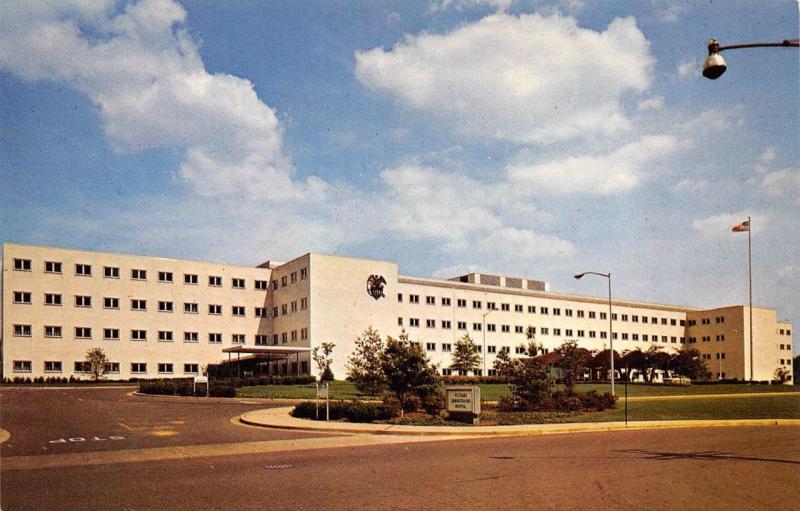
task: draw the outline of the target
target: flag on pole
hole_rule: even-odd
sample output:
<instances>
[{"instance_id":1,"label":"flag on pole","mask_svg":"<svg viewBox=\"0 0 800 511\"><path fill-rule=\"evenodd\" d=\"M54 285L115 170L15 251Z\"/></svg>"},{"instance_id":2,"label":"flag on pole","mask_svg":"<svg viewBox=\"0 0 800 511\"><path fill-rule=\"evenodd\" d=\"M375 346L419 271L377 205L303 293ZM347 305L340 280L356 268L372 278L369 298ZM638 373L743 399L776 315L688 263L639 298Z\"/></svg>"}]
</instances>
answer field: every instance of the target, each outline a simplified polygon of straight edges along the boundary
<instances>
[{"instance_id":1,"label":"flag on pole","mask_svg":"<svg viewBox=\"0 0 800 511\"><path fill-rule=\"evenodd\" d=\"M746 220L741 223L733 226L732 231L733 232L746 232L750 231L750 220Z\"/></svg>"}]
</instances>

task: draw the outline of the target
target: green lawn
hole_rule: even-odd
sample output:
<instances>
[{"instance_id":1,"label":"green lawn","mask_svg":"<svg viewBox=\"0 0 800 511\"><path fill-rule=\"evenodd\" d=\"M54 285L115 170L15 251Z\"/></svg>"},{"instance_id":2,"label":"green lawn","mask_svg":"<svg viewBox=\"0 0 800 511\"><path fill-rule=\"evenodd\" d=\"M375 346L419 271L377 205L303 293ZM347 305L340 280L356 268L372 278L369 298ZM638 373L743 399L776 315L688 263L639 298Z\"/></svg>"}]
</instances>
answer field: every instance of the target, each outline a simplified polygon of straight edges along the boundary
<instances>
[{"instance_id":1,"label":"green lawn","mask_svg":"<svg viewBox=\"0 0 800 511\"><path fill-rule=\"evenodd\" d=\"M714 394L727 394L800 391L800 387L784 385L736 385L732 384L710 385L698 385L682 387L678 386L650 386L637 384L628 386L628 393L630 397L699 395ZM257 397L282 399L313 399L315 395L315 385L268 385L237 388L237 396L249 398ZM351 382L335 381L330 384L330 399L381 399L381 397L366 396L359 393ZM508 386L504 384L480 384L482 401L496 401L508 392ZM583 392L594 390L601 392L610 392L610 384L596 384L579 384L576 390ZM624 396L624 385L618 383L615 390L618 396Z\"/></svg>"}]
</instances>

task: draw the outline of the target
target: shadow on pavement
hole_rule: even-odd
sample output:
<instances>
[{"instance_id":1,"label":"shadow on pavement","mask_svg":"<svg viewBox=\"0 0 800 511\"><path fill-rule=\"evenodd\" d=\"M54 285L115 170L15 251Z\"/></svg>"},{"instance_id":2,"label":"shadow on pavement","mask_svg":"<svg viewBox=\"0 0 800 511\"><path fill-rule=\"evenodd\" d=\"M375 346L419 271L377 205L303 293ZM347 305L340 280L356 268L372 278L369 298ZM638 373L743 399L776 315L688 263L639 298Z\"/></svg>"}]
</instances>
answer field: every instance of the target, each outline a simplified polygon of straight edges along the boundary
<instances>
[{"instance_id":1,"label":"shadow on pavement","mask_svg":"<svg viewBox=\"0 0 800 511\"><path fill-rule=\"evenodd\" d=\"M681 460L685 459L696 460L732 460L755 461L788 464L800 465L800 461L796 461L748 456L740 456L733 453L714 451L686 452L663 452L638 449L626 449L624 450L617 450L613 452L629 454L640 454L642 458L656 460Z\"/></svg>"}]
</instances>

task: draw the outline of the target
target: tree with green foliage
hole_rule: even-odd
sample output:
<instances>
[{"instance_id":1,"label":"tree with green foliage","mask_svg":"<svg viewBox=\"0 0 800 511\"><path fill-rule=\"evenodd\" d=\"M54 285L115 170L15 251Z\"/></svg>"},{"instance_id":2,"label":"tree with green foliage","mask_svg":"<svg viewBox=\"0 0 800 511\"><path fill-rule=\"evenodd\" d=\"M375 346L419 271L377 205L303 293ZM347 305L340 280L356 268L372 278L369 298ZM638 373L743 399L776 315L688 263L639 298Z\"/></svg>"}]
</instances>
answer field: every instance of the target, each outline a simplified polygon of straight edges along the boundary
<instances>
[{"instance_id":1,"label":"tree with green foliage","mask_svg":"<svg viewBox=\"0 0 800 511\"><path fill-rule=\"evenodd\" d=\"M518 361L514 365L514 370L511 377L510 391L517 404L530 412L547 408L550 404L552 394L553 382L548 369L538 360L534 358L526 358Z\"/></svg>"},{"instance_id":2,"label":"tree with green foliage","mask_svg":"<svg viewBox=\"0 0 800 511\"><path fill-rule=\"evenodd\" d=\"M85 359L89 366L89 369L95 382L99 381L105 373L106 366L109 362L108 358L101 347L94 347L86 352Z\"/></svg>"},{"instance_id":3,"label":"tree with green foliage","mask_svg":"<svg viewBox=\"0 0 800 511\"><path fill-rule=\"evenodd\" d=\"M706 374L708 371L706 364L701 358L700 352L694 348L690 348L685 350L679 350L671 356L669 364L669 370L679 375L687 377L693 380L697 380Z\"/></svg>"},{"instance_id":4,"label":"tree with green foliage","mask_svg":"<svg viewBox=\"0 0 800 511\"><path fill-rule=\"evenodd\" d=\"M800 355L797 356L793 358L793 384L795 385L799 385L797 381L800 381Z\"/></svg>"},{"instance_id":5,"label":"tree with green foliage","mask_svg":"<svg viewBox=\"0 0 800 511\"><path fill-rule=\"evenodd\" d=\"M416 397L422 402L442 394L442 388L437 379L436 369L431 364L420 343L410 341L404 330L398 339L388 336L382 358L382 369L386 379L388 390L395 396L399 403L402 417L408 402L411 398Z\"/></svg>"},{"instance_id":6,"label":"tree with green foliage","mask_svg":"<svg viewBox=\"0 0 800 511\"><path fill-rule=\"evenodd\" d=\"M505 350L501 350L496 356L493 364L493 368L498 376L505 377L509 377L513 375L515 369L515 365L518 361L511 359L509 353Z\"/></svg>"},{"instance_id":7,"label":"tree with green foliage","mask_svg":"<svg viewBox=\"0 0 800 511\"><path fill-rule=\"evenodd\" d=\"M478 348L467 332L464 336L457 340L455 344L451 359L450 369L457 371L461 374L465 374L470 371L474 372L479 369L482 359L478 351Z\"/></svg>"},{"instance_id":8,"label":"tree with green foliage","mask_svg":"<svg viewBox=\"0 0 800 511\"><path fill-rule=\"evenodd\" d=\"M638 347L634 350L628 350L623 353L620 361L624 376L629 381L631 381L631 375L634 370L639 374L644 376L648 369L648 356Z\"/></svg>"},{"instance_id":9,"label":"tree with green foliage","mask_svg":"<svg viewBox=\"0 0 800 511\"><path fill-rule=\"evenodd\" d=\"M790 374L789 370L784 367L777 367L774 372L773 378L773 382L780 384L784 384L785 382L789 380Z\"/></svg>"},{"instance_id":10,"label":"tree with green foliage","mask_svg":"<svg viewBox=\"0 0 800 511\"><path fill-rule=\"evenodd\" d=\"M370 326L356 340L354 349L347 363L348 376L353 382L358 390L366 395L379 396L386 387L386 379L383 372L382 363L384 344L379 333Z\"/></svg>"},{"instance_id":11,"label":"tree with green foliage","mask_svg":"<svg viewBox=\"0 0 800 511\"><path fill-rule=\"evenodd\" d=\"M525 356L530 357L535 357L539 354L544 352L542 344L536 341L536 328L530 325L525 330L525 335L527 340L525 344L520 343L519 347L523 349Z\"/></svg>"},{"instance_id":12,"label":"tree with green foliage","mask_svg":"<svg viewBox=\"0 0 800 511\"><path fill-rule=\"evenodd\" d=\"M333 361L331 355L336 344L325 342L319 346L315 347L312 352L312 357L317 365L319 374L320 381L333 381L334 377L331 368Z\"/></svg>"},{"instance_id":13,"label":"tree with green foliage","mask_svg":"<svg viewBox=\"0 0 800 511\"><path fill-rule=\"evenodd\" d=\"M585 349L578 346L577 341L573 340L567 340L557 349L561 357L556 365L564 373L564 383L568 393L574 393L578 375L582 374L589 358L589 352Z\"/></svg>"}]
</instances>

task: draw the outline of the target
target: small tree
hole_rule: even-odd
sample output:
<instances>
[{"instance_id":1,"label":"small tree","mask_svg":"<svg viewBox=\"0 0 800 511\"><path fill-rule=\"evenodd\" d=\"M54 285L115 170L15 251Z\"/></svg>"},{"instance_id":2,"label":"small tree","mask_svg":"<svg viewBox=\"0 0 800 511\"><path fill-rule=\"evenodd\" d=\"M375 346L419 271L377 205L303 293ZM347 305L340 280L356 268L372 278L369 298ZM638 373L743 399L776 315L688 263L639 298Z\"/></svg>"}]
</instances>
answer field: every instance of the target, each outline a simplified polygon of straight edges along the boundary
<instances>
[{"instance_id":1,"label":"small tree","mask_svg":"<svg viewBox=\"0 0 800 511\"><path fill-rule=\"evenodd\" d=\"M774 372L773 378L773 382L780 384L782 384L789 380L790 374L788 370L784 367L777 367Z\"/></svg>"},{"instance_id":2,"label":"small tree","mask_svg":"<svg viewBox=\"0 0 800 511\"><path fill-rule=\"evenodd\" d=\"M466 332L463 337L456 341L453 353L451 359L450 369L465 373L470 371L474 372L478 370L482 359L477 347L469 335Z\"/></svg>"},{"instance_id":3,"label":"small tree","mask_svg":"<svg viewBox=\"0 0 800 511\"><path fill-rule=\"evenodd\" d=\"M566 340L558 349L562 359L557 364L564 374L564 382L566 389L570 394L574 393L578 375L582 373L589 357L588 351L578 346L576 340Z\"/></svg>"},{"instance_id":4,"label":"small tree","mask_svg":"<svg viewBox=\"0 0 800 511\"><path fill-rule=\"evenodd\" d=\"M514 365L514 370L511 377L512 381L510 385L511 394L517 403L530 411L545 409L550 405L552 393L553 381L548 370L539 360L532 358L528 358L517 361Z\"/></svg>"},{"instance_id":5,"label":"small tree","mask_svg":"<svg viewBox=\"0 0 800 511\"><path fill-rule=\"evenodd\" d=\"M384 344L379 333L370 326L356 340L354 349L347 363L348 376L354 383L357 389L362 393L375 396L380 394L386 386L386 380L382 366L382 359L384 348Z\"/></svg>"},{"instance_id":6,"label":"small tree","mask_svg":"<svg viewBox=\"0 0 800 511\"><path fill-rule=\"evenodd\" d=\"M98 347L95 347L86 352L85 359L89 366L92 377L95 382L99 381L105 373L106 365L109 361L102 348Z\"/></svg>"},{"instance_id":7,"label":"small tree","mask_svg":"<svg viewBox=\"0 0 800 511\"><path fill-rule=\"evenodd\" d=\"M517 361L511 359L508 352L502 349L496 356L493 367L498 376L509 377L513 375Z\"/></svg>"},{"instance_id":8,"label":"small tree","mask_svg":"<svg viewBox=\"0 0 800 511\"><path fill-rule=\"evenodd\" d=\"M708 372L706 364L701 358L700 352L696 348L692 348L685 350L680 350L676 353L672 355L669 364L669 369L674 372L680 375L685 376L693 380L698 379Z\"/></svg>"},{"instance_id":9,"label":"small tree","mask_svg":"<svg viewBox=\"0 0 800 511\"><path fill-rule=\"evenodd\" d=\"M317 365L321 381L333 381L334 377L331 368L333 361L331 357L335 344L325 342L313 349L312 356Z\"/></svg>"},{"instance_id":10,"label":"small tree","mask_svg":"<svg viewBox=\"0 0 800 511\"><path fill-rule=\"evenodd\" d=\"M419 343L409 341L407 335L404 331L398 339L388 336L382 358L382 367L389 391L396 397L399 403L402 417L407 403L411 397L416 396L422 401L437 394L441 394L441 386L437 381L435 367L431 365L427 357Z\"/></svg>"}]
</instances>

